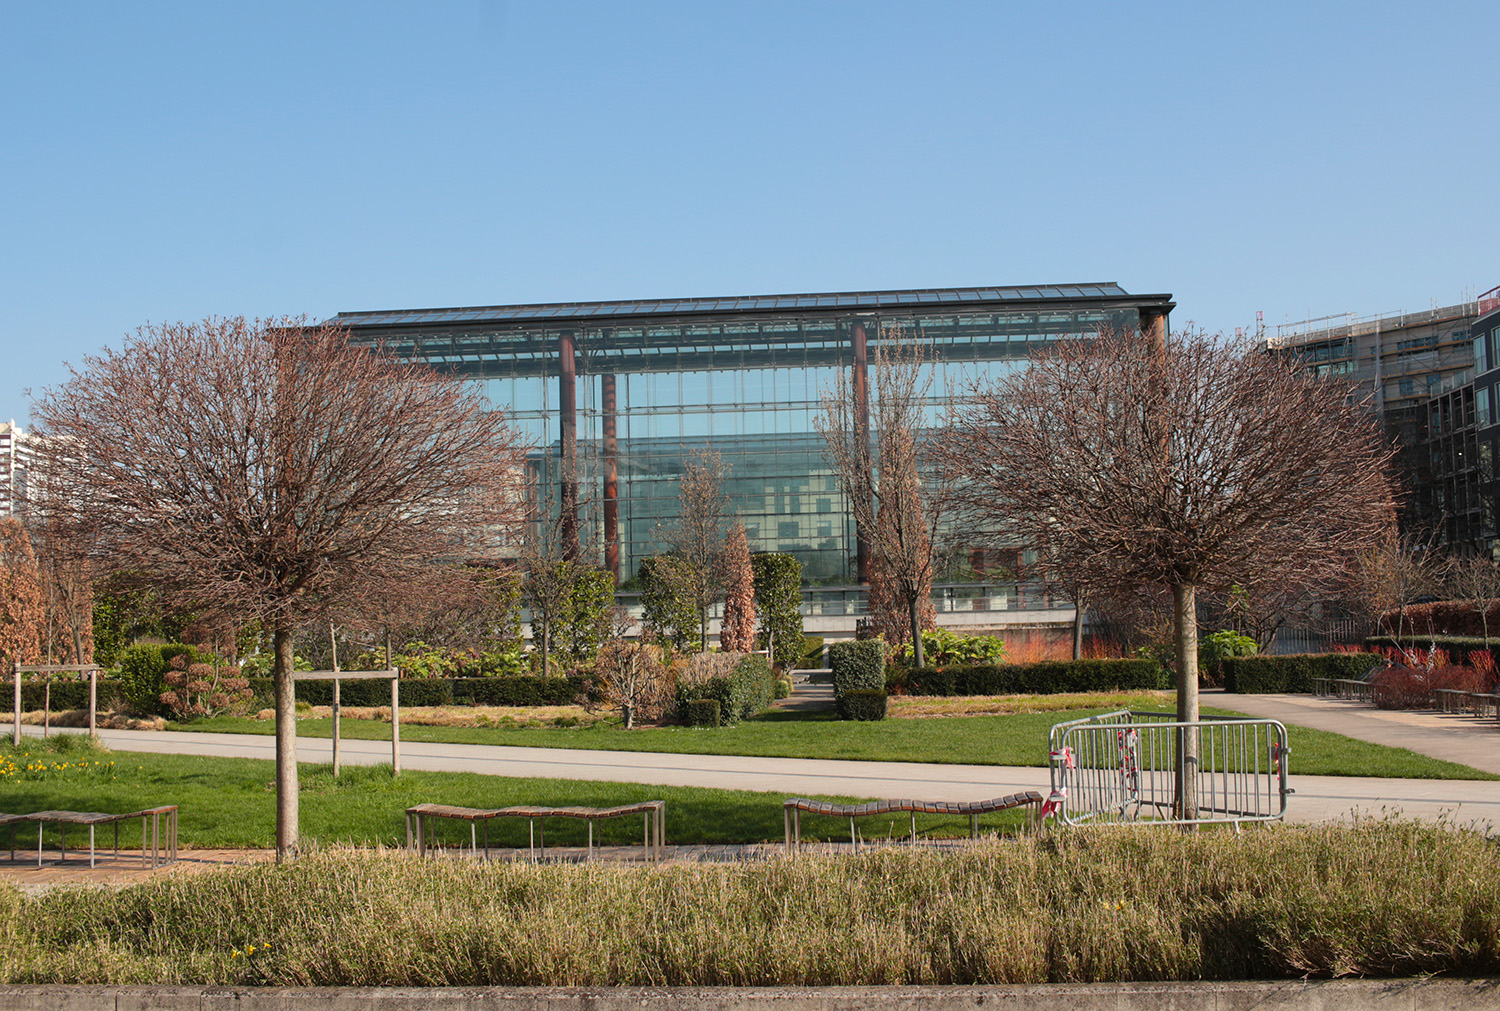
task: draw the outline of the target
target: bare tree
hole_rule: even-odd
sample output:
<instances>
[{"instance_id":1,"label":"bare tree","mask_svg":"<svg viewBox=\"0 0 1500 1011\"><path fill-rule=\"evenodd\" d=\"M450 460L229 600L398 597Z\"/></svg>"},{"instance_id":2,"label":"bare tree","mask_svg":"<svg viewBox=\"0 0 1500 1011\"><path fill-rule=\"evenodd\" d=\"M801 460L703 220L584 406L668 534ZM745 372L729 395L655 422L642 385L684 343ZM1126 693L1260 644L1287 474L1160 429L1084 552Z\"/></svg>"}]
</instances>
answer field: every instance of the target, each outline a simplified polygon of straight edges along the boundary
<instances>
[{"instance_id":1,"label":"bare tree","mask_svg":"<svg viewBox=\"0 0 1500 1011\"><path fill-rule=\"evenodd\" d=\"M1105 559L1127 582L1168 587L1173 595L1179 720L1198 720L1196 596L1200 589L1226 587L1263 558L1284 557L1311 581L1345 569L1359 551L1392 538L1395 504L1387 470L1392 455L1371 414L1346 384L1307 379L1285 360L1198 334L1180 335L1168 346L1144 333L1104 330L1091 341L1063 341L1032 357L1029 368L991 385L976 384L959 406L941 446L950 471L966 483L966 504L975 519L1010 530L1031 542ZM1196 740L1189 740L1180 766L1179 801L1185 813L1195 811Z\"/></svg>"},{"instance_id":2,"label":"bare tree","mask_svg":"<svg viewBox=\"0 0 1500 1011\"><path fill-rule=\"evenodd\" d=\"M719 453L709 450L698 450L689 457L680 485L678 518L675 522L660 529L658 535L670 549L663 566L664 574L676 593L696 610L700 624L700 649L706 649L709 612L713 605L724 598L725 582L722 554L729 505L723 488L729 470Z\"/></svg>"},{"instance_id":3,"label":"bare tree","mask_svg":"<svg viewBox=\"0 0 1500 1011\"><path fill-rule=\"evenodd\" d=\"M663 662L661 648L646 637L629 638L636 623L624 608L616 607L611 611L611 635L599 652L596 671L603 700L621 712L624 730L634 729L636 719L660 720L674 700L670 672Z\"/></svg>"},{"instance_id":4,"label":"bare tree","mask_svg":"<svg viewBox=\"0 0 1500 1011\"><path fill-rule=\"evenodd\" d=\"M1460 599L1467 601L1479 615L1484 638L1488 642L1488 616L1491 610L1500 600L1500 568L1491 558L1480 556L1453 558L1448 565L1448 581L1453 593Z\"/></svg>"},{"instance_id":5,"label":"bare tree","mask_svg":"<svg viewBox=\"0 0 1500 1011\"><path fill-rule=\"evenodd\" d=\"M723 550L723 566L726 584L725 604L720 637L720 648L725 651L748 653L755 648L756 611L753 563L745 531L741 523L735 521L728 535Z\"/></svg>"},{"instance_id":6,"label":"bare tree","mask_svg":"<svg viewBox=\"0 0 1500 1011\"><path fill-rule=\"evenodd\" d=\"M550 673L550 658L558 625L577 576L575 540L577 529L564 515L554 514L548 499L542 498L533 502L520 557L520 565L523 573L522 596L531 613L532 648L539 649L543 676Z\"/></svg>"},{"instance_id":7,"label":"bare tree","mask_svg":"<svg viewBox=\"0 0 1500 1011\"><path fill-rule=\"evenodd\" d=\"M872 403L865 402L863 377L841 372L833 389L824 391L822 412L813 422L825 441L829 461L838 475L860 534L871 548L871 615L889 598L899 602L907 617L897 642L912 641L916 666L924 665L921 631L936 626L931 602L935 534L946 503L946 488L924 465L924 411L933 379L921 341L895 327L884 327L873 353L874 378Z\"/></svg>"},{"instance_id":8,"label":"bare tree","mask_svg":"<svg viewBox=\"0 0 1500 1011\"><path fill-rule=\"evenodd\" d=\"M17 519L0 517L0 655L6 660L7 674L14 674L14 664L34 662L39 652L39 631L44 619L43 597L35 558L26 529ZM13 742L19 746L19 737Z\"/></svg>"},{"instance_id":9,"label":"bare tree","mask_svg":"<svg viewBox=\"0 0 1500 1011\"><path fill-rule=\"evenodd\" d=\"M295 854L299 834L293 681L293 631L300 622L374 578L390 580L439 558L482 557L509 521L521 470L517 435L462 379L350 343L342 330L298 320L256 321L234 318L143 327L123 347L88 358L67 383L45 391L32 410L43 435L47 487L66 489L66 520L98 546L100 567L139 570L198 613L262 622L271 630L274 658L277 758L277 852L282 860Z\"/></svg>"},{"instance_id":10,"label":"bare tree","mask_svg":"<svg viewBox=\"0 0 1500 1011\"><path fill-rule=\"evenodd\" d=\"M1377 541L1357 553L1351 576L1354 596L1379 626L1388 627L1387 614L1396 612L1395 636L1398 642L1407 634L1407 609L1420 598L1432 595L1441 586L1440 561L1432 548L1431 539L1408 536Z\"/></svg>"}]
</instances>

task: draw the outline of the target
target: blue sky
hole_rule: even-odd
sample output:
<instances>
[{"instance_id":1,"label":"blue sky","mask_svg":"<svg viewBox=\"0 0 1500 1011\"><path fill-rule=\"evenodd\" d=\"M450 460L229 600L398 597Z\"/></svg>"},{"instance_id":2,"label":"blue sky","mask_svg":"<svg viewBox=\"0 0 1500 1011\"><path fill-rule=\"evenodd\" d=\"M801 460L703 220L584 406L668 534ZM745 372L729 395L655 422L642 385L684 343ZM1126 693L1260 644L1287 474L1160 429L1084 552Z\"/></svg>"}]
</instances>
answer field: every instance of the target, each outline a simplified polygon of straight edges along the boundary
<instances>
[{"instance_id":1,"label":"blue sky","mask_svg":"<svg viewBox=\"0 0 1500 1011\"><path fill-rule=\"evenodd\" d=\"M1499 148L1493 40L1500 36L1500 3L1295 3L591 2L8 3L0 9L0 417L27 418L26 390L65 380L65 366L147 322L232 314L328 316L340 310L669 296L1116 280L1133 292L1175 294L1175 319L1221 329L1340 312L1410 311L1458 301L1500 283L1491 219Z\"/></svg>"}]
</instances>

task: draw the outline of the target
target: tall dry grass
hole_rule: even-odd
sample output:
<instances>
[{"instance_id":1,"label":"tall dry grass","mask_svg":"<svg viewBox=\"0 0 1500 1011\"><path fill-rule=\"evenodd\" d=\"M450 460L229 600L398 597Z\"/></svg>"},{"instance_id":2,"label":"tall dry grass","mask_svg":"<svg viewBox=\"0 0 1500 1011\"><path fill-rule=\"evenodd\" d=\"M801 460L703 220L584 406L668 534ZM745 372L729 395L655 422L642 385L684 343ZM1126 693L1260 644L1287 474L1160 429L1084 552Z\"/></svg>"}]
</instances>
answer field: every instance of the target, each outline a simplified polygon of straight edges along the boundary
<instances>
[{"instance_id":1,"label":"tall dry grass","mask_svg":"<svg viewBox=\"0 0 1500 1011\"><path fill-rule=\"evenodd\" d=\"M854 858L808 856L751 863L644 867L420 861L403 853L329 852L310 855L289 866L258 865L163 879L114 892L66 890L31 898L0 885L0 981L15 982L301 985L710 985L963 984L1056 981L1169 980L1500 973L1500 876L1495 875L1497 841L1473 832L1410 822L1371 822L1351 827L1275 828L1244 833L1131 830L1064 833L952 852L881 850Z\"/></svg>"}]
</instances>

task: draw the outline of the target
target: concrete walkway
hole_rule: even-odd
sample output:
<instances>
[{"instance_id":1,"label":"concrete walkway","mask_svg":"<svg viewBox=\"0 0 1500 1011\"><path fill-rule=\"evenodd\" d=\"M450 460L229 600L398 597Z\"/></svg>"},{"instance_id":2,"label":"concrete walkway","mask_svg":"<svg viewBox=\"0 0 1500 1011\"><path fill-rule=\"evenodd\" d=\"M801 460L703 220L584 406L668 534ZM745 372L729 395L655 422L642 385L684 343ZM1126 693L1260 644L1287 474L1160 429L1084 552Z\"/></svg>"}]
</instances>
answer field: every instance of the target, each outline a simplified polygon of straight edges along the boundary
<instances>
[{"instance_id":1,"label":"concrete walkway","mask_svg":"<svg viewBox=\"0 0 1500 1011\"><path fill-rule=\"evenodd\" d=\"M787 796L826 794L887 799L912 797L940 801L980 800L1031 788L1045 793L1050 785L1047 768L692 755L402 742L403 768L523 777L552 778L772 792ZM1289 801L1289 821L1304 823L1386 813L1500 825L1500 782L1295 776L1288 778L1296 795ZM273 759L274 737L258 735L105 730L99 736L112 750ZM343 762L373 766L390 761L389 742L346 740L340 745ZM331 742L326 739L299 739L298 761L317 763L331 762Z\"/></svg>"},{"instance_id":2,"label":"concrete walkway","mask_svg":"<svg viewBox=\"0 0 1500 1011\"><path fill-rule=\"evenodd\" d=\"M1244 695L1205 690L1201 695L1202 705L1241 712L1253 717L1275 719L1287 724L1327 731L1370 742L1407 749L1431 757L1462 764L1500 775L1500 721L1490 718L1478 719L1470 715L1429 711L1394 711L1377 709L1367 703L1318 698L1308 695Z\"/></svg>"}]
</instances>

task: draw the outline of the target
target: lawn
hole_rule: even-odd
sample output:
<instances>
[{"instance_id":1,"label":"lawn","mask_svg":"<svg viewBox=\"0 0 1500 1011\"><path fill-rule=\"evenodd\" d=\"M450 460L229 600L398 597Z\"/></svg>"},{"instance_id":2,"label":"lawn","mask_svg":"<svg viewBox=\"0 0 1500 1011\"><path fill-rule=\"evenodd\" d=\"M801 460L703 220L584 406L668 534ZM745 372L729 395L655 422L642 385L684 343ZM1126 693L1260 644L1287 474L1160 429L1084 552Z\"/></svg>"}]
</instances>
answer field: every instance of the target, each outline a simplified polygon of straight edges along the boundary
<instances>
[{"instance_id":1,"label":"lawn","mask_svg":"<svg viewBox=\"0 0 1500 1011\"><path fill-rule=\"evenodd\" d=\"M1048 731L1057 722L1122 708L1163 710L1171 707L1169 693L1133 693L1077 697L1059 696L1030 697L1060 708L1035 711L1042 703L1008 703L1021 711L998 715L893 718L878 722L839 721L832 713L794 713L771 711L728 728L646 727L626 731L614 720L577 727L464 727L403 724L400 732L404 741L667 753L1045 767ZM1292 774L1369 776L1394 778L1494 780L1500 777L1469 767L1326 732L1292 726L1288 728ZM220 717L169 726L173 730L272 734L272 721ZM389 723L346 719L341 721L341 736L352 739L389 740ZM331 719L299 719L299 736L330 738ZM935 710L955 700L932 700ZM1206 709L1205 713L1232 715L1229 711Z\"/></svg>"},{"instance_id":2,"label":"lawn","mask_svg":"<svg viewBox=\"0 0 1500 1011\"><path fill-rule=\"evenodd\" d=\"M423 802L487 808L516 805L605 807L651 799L667 801L667 843L748 843L782 839L784 794L601 782L518 778L406 770L393 779L389 766L345 767L336 779L328 765L302 765L300 819L303 839L322 844L405 844L404 809ZM20 754L7 741L0 745L0 812L19 813L49 809L124 812L170 803L180 806L180 838L183 846L201 848L267 847L273 844L275 819L274 765L268 760L112 752L94 748L83 734L24 740ZM608 844L640 844L642 827L638 819L625 818L596 825L596 840ZM548 845L583 845L587 827L578 822L548 821L545 827ZM496 846L526 846L527 822L508 820L492 824L489 841ZM946 836L968 835L967 818L921 816L918 832ZM833 819L805 819L804 837L819 838L819 831L847 840L847 824ZM899 816L889 825L865 818L860 829L868 839L910 830ZM1025 818L1021 811L981 818L982 830L1018 828ZM468 826L439 821L440 840L468 843ZM128 823L122 830L122 846L139 839L139 828ZM19 771L4 772L11 760ZM26 766L46 768L25 773Z\"/></svg>"}]
</instances>

